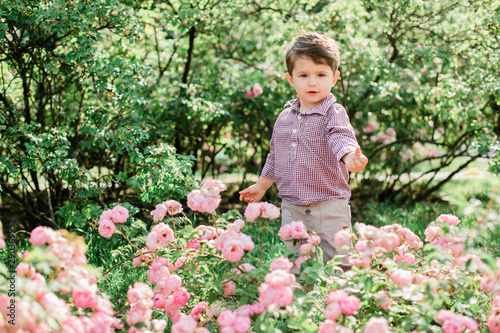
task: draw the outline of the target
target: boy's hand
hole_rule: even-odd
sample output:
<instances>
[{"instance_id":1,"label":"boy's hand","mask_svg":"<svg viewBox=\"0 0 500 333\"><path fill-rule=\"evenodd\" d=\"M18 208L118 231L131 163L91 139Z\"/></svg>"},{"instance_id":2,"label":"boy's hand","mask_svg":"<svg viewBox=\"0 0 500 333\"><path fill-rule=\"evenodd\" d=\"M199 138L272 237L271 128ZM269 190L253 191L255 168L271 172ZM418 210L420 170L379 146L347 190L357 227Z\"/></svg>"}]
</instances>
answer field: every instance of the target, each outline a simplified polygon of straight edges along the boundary
<instances>
[{"instance_id":1,"label":"boy's hand","mask_svg":"<svg viewBox=\"0 0 500 333\"><path fill-rule=\"evenodd\" d=\"M240 201L244 201L250 203L255 203L260 201L264 195L266 191L261 188L255 184L239 192L240 196Z\"/></svg>"},{"instance_id":2,"label":"boy's hand","mask_svg":"<svg viewBox=\"0 0 500 333\"><path fill-rule=\"evenodd\" d=\"M260 201L269 187L273 184L274 181L268 178L261 176L255 184L250 186L244 190L239 192L240 196L240 200L250 203L255 203Z\"/></svg>"},{"instance_id":3,"label":"boy's hand","mask_svg":"<svg viewBox=\"0 0 500 333\"><path fill-rule=\"evenodd\" d=\"M364 169L366 166L368 162L368 158L364 155L361 152L360 147L356 148L355 152L348 153L348 154L344 156L343 160L346 165L349 172L358 172Z\"/></svg>"}]
</instances>

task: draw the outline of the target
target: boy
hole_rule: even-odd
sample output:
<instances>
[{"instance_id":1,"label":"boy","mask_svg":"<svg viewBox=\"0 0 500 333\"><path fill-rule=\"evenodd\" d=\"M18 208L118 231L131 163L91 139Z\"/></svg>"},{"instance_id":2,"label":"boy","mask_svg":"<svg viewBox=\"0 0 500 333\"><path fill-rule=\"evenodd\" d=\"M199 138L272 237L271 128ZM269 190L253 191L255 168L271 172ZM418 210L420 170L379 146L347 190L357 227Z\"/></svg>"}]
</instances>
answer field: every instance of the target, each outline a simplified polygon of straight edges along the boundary
<instances>
[{"instance_id":1,"label":"boy","mask_svg":"<svg viewBox=\"0 0 500 333\"><path fill-rule=\"evenodd\" d=\"M352 229L349 201L351 194L348 171L357 172L365 168L368 162L367 157L361 154L359 146L345 110L341 105L335 103L336 99L331 92L340 75L338 71L340 57L337 45L332 39L320 34L303 32L293 41L286 52L287 79L299 97L286 103L275 124L270 144L270 151L260 177L255 184L239 192L241 201L250 202L259 202L268 188L275 182L282 202L282 224L289 224L293 221L303 221L308 230L314 230L320 236L323 258L325 264L338 254L343 255L341 268L348 269L350 266L347 259L348 250L337 250L334 244L334 236L336 232L345 228ZM294 247L292 240L286 240L285 245L297 252L300 244Z\"/></svg>"}]
</instances>

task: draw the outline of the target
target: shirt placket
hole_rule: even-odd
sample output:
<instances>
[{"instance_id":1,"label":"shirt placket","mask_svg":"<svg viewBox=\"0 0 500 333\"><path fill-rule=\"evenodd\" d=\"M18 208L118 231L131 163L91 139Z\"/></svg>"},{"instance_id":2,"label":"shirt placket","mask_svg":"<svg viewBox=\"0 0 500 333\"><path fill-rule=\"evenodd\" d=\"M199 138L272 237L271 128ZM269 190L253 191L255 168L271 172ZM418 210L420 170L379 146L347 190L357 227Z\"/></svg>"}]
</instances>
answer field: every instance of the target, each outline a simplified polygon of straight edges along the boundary
<instances>
[{"instance_id":1,"label":"shirt placket","mask_svg":"<svg viewBox=\"0 0 500 333\"><path fill-rule=\"evenodd\" d=\"M291 131L291 158L293 162L297 157L298 139L298 134L300 126L301 120L302 122L303 117L300 113L296 118L296 121L295 121Z\"/></svg>"}]
</instances>

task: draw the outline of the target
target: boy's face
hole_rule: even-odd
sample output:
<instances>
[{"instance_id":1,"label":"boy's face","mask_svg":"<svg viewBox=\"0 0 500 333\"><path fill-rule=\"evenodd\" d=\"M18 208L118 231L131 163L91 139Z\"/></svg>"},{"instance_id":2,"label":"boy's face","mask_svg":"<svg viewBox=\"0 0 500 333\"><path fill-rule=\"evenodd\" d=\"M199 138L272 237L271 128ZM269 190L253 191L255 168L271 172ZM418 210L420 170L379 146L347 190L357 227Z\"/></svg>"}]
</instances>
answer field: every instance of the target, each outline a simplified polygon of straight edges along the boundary
<instances>
[{"instance_id":1,"label":"boy's face","mask_svg":"<svg viewBox=\"0 0 500 333\"><path fill-rule=\"evenodd\" d=\"M295 60L293 73L286 73L287 80L295 89L300 100L300 111L305 112L315 107L328 97L332 87L336 84L340 74L339 72L334 73L330 66L323 64L318 64L306 57L299 57Z\"/></svg>"}]
</instances>

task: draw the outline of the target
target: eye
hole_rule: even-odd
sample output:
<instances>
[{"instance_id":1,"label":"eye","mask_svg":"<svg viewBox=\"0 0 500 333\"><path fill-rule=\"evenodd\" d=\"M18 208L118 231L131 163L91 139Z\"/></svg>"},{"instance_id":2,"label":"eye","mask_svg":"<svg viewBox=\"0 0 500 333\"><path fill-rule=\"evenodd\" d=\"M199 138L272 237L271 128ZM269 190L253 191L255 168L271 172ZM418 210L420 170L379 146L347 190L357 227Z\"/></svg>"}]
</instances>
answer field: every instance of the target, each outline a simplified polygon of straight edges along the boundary
<instances>
[{"instance_id":1,"label":"eye","mask_svg":"<svg viewBox=\"0 0 500 333\"><path fill-rule=\"evenodd\" d=\"M307 77L307 75L306 74L303 74L299 75L299 77Z\"/></svg>"},{"instance_id":2,"label":"eye","mask_svg":"<svg viewBox=\"0 0 500 333\"><path fill-rule=\"evenodd\" d=\"M322 77L326 77L326 75L324 74L320 74L317 76Z\"/></svg>"}]
</instances>

